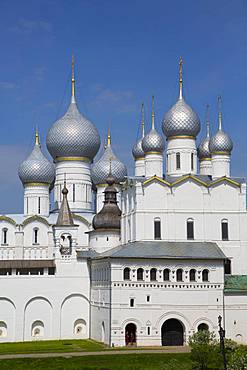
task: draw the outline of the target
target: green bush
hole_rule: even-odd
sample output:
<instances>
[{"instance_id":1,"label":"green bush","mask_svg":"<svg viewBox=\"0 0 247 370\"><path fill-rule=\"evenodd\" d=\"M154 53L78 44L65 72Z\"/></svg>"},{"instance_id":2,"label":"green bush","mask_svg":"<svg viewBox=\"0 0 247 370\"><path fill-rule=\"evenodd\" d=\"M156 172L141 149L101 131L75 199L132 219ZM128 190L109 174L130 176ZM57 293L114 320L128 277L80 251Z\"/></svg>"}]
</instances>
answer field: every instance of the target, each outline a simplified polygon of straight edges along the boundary
<instances>
[{"instance_id":1,"label":"green bush","mask_svg":"<svg viewBox=\"0 0 247 370\"><path fill-rule=\"evenodd\" d=\"M210 332L206 330L199 331L191 336L189 339L189 344L191 348L191 359L193 363L193 369L198 370L218 369L218 370L222 368L222 359L220 353L220 349L219 344L214 333Z\"/></svg>"},{"instance_id":2,"label":"green bush","mask_svg":"<svg viewBox=\"0 0 247 370\"><path fill-rule=\"evenodd\" d=\"M243 346L239 346L232 354L232 355L229 361L229 365L228 369L231 370L247 370L247 348Z\"/></svg>"}]
</instances>

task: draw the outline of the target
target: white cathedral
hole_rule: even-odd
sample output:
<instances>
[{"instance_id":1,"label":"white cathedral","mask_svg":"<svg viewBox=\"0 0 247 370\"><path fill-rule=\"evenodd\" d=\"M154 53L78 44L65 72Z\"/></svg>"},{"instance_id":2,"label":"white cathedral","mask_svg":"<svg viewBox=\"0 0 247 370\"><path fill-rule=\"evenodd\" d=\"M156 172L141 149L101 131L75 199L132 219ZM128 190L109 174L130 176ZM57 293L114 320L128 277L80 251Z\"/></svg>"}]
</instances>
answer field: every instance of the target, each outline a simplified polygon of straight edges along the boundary
<instances>
[{"instance_id":1,"label":"white cathedral","mask_svg":"<svg viewBox=\"0 0 247 370\"><path fill-rule=\"evenodd\" d=\"M139 346L184 345L195 331L207 329L217 332L218 316L222 315L227 337L247 344L247 231L246 186L244 179L230 177L232 142L222 125L222 112L219 104L217 131L211 137L208 122L206 136L197 148L196 139L201 127L199 117L186 102L183 95L182 62L180 62L179 99L164 116L162 127L166 140L156 131L154 107L152 111L151 129L144 132L144 118L142 118L142 136L134 146L135 176L128 176L126 167L113 152L110 134L102 157L94 164L94 159L100 147L100 138L96 126L79 112L76 101L74 72L72 67L72 97L67 112L51 126L46 139L47 148L53 159L53 163L46 158L41 150L38 133L31 154L19 167L19 174L24 190L24 213L0 215L0 342L77 338L89 338L114 346L135 345ZM54 206L51 210L51 194L54 194Z\"/></svg>"}]
</instances>

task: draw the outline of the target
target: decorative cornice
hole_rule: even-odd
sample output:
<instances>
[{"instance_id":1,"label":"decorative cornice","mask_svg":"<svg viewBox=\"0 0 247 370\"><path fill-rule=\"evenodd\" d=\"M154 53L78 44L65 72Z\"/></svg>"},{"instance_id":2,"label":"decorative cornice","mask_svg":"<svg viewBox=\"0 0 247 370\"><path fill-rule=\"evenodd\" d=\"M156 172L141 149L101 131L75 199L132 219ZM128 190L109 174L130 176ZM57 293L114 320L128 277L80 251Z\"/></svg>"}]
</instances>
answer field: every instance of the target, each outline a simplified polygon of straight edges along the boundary
<instances>
[{"instance_id":1,"label":"decorative cornice","mask_svg":"<svg viewBox=\"0 0 247 370\"><path fill-rule=\"evenodd\" d=\"M154 151L148 151L150 152L146 152L145 155L146 156L150 154L150 155L154 154L157 155L155 154L162 155L162 152Z\"/></svg>"},{"instance_id":2,"label":"decorative cornice","mask_svg":"<svg viewBox=\"0 0 247 370\"><path fill-rule=\"evenodd\" d=\"M175 136L171 136L167 138L167 140L178 139L194 139L195 141L195 137L190 135L173 135Z\"/></svg>"},{"instance_id":3,"label":"decorative cornice","mask_svg":"<svg viewBox=\"0 0 247 370\"><path fill-rule=\"evenodd\" d=\"M29 183L25 183L24 186L25 187L31 186L29 187L44 186L49 187L50 185L51 184L40 182L31 182Z\"/></svg>"},{"instance_id":4,"label":"decorative cornice","mask_svg":"<svg viewBox=\"0 0 247 370\"><path fill-rule=\"evenodd\" d=\"M135 162L142 160L145 160L145 157L138 157L140 158L135 158Z\"/></svg>"},{"instance_id":5,"label":"decorative cornice","mask_svg":"<svg viewBox=\"0 0 247 370\"><path fill-rule=\"evenodd\" d=\"M76 220L81 221L89 227L90 225L89 221L87 219L80 215L72 213L72 216L74 220Z\"/></svg>"},{"instance_id":6,"label":"decorative cornice","mask_svg":"<svg viewBox=\"0 0 247 370\"><path fill-rule=\"evenodd\" d=\"M229 156L232 154L226 151L219 151L217 152L213 152L210 154L215 155L225 155Z\"/></svg>"},{"instance_id":7,"label":"decorative cornice","mask_svg":"<svg viewBox=\"0 0 247 370\"><path fill-rule=\"evenodd\" d=\"M101 184L97 184L96 186L97 188L100 187L106 187L108 185L105 183Z\"/></svg>"},{"instance_id":8,"label":"decorative cornice","mask_svg":"<svg viewBox=\"0 0 247 370\"><path fill-rule=\"evenodd\" d=\"M25 226L30 223L36 221L40 222L48 226L51 226L47 220L42 217L37 215L34 215L29 217L23 221L22 225Z\"/></svg>"},{"instance_id":9,"label":"decorative cornice","mask_svg":"<svg viewBox=\"0 0 247 370\"><path fill-rule=\"evenodd\" d=\"M87 157L64 157L60 156L62 157L56 157L55 161L57 162L66 161L80 161L88 163L91 163L91 160Z\"/></svg>"},{"instance_id":10,"label":"decorative cornice","mask_svg":"<svg viewBox=\"0 0 247 370\"><path fill-rule=\"evenodd\" d=\"M213 159L210 157L207 157L199 159L200 162L205 161L210 161Z\"/></svg>"},{"instance_id":11,"label":"decorative cornice","mask_svg":"<svg viewBox=\"0 0 247 370\"><path fill-rule=\"evenodd\" d=\"M13 225L16 225L16 222L11 218L7 216L3 215L1 215L0 218L0 222L3 221L4 221Z\"/></svg>"},{"instance_id":12,"label":"decorative cornice","mask_svg":"<svg viewBox=\"0 0 247 370\"><path fill-rule=\"evenodd\" d=\"M211 186L225 181L239 187L241 187L241 184L236 181L226 177L222 177L209 183L207 183L200 179L192 175L187 175L171 183L155 175L142 183L145 185L149 184L151 182L156 181L167 186L172 188L173 187L180 183L189 179L191 179L200 184L206 187L206 188L210 188Z\"/></svg>"}]
</instances>

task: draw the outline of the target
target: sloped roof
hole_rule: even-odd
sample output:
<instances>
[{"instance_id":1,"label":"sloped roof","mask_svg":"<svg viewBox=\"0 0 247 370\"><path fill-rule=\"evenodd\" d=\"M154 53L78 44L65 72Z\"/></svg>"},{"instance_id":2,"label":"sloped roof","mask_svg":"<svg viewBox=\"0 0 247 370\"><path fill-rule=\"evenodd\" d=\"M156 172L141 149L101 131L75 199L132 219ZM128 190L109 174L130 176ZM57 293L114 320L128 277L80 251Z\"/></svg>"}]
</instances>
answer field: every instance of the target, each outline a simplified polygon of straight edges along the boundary
<instances>
[{"instance_id":1,"label":"sloped roof","mask_svg":"<svg viewBox=\"0 0 247 370\"><path fill-rule=\"evenodd\" d=\"M114 248L99 255L95 258L103 258L107 257L114 258L149 258L158 259L162 258L167 259L203 259L208 260L212 259L217 260L222 260L227 258L216 243L210 242L179 242L157 241L138 241L119 246Z\"/></svg>"}]
</instances>

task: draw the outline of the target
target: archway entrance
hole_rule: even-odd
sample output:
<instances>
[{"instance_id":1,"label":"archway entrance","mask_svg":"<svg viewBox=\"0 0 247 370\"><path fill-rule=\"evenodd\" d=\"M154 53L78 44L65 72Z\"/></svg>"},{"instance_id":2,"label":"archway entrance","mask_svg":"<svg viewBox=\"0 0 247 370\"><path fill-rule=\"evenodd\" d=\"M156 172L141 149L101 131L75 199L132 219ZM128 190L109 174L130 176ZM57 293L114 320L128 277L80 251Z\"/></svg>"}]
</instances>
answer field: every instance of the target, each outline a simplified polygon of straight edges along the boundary
<instances>
[{"instance_id":1,"label":"archway entrance","mask_svg":"<svg viewBox=\"0 0 247 370\"><path fill-rule=\"evenodd\" d=\"M126 346L136 346L136 325L134 323L130 323L126 325L125 330L125 342Z\"/></svg>"},{"instance_id":2,"label":"archway entrance","mask_svg":"<svg viewBox=\"0 0 247 370\"><path fill-rule=\"evenodd\" d=\"M184 342L184 330L183 326L180 321L179 321L175 319L169 319L163 323L161 331L162 342L162 346L182 346Z\"/></svg>"}]
</instances>

